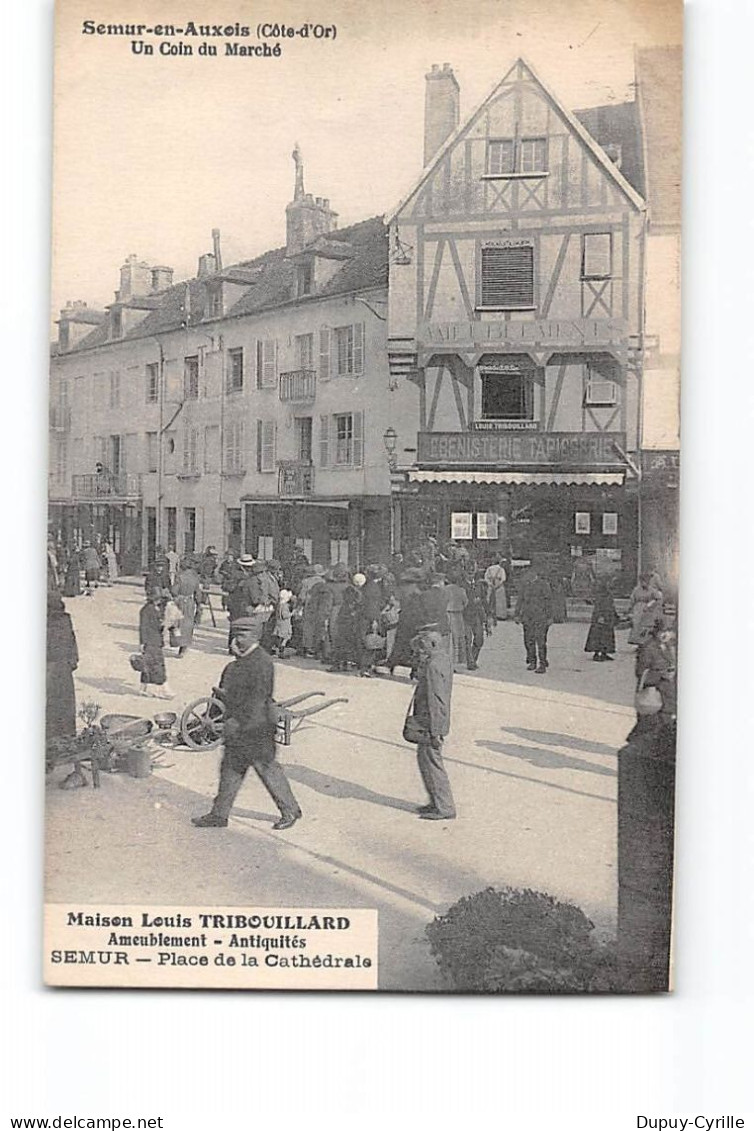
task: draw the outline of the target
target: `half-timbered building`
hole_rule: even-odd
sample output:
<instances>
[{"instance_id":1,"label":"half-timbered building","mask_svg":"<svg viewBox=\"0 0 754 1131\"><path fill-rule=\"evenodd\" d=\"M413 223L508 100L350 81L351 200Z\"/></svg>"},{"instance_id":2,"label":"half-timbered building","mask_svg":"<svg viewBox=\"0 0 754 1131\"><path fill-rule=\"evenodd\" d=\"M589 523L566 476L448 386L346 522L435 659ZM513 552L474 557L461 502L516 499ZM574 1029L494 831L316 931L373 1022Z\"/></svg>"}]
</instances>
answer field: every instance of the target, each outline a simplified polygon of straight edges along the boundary
<instances>
[{"instance_id":1,"label":"half-timbered building","mask_svg":"<svg viewBox=\"0 0 754 1131\"><path fill-rule=\"evenodd\" d=\"M630 577L635 568L637 535L636 479L641 372L639 346L643 308L644 202L639 190L638 145L634 145L633 105L588 111L602 144L542 81L528 63L519 59L472 115L459 125L459 86L450 66L433 67L426 80L425 168L418 182L387 220L390 231L388 350L392 376L415 386L419 431L413 443L402 445L403 464L393 477L396 536L406 543L423 533L463 541L480 553L497 549L526 561L547 550L571 558L598 554Z\"/></svg>"}]
</instances>

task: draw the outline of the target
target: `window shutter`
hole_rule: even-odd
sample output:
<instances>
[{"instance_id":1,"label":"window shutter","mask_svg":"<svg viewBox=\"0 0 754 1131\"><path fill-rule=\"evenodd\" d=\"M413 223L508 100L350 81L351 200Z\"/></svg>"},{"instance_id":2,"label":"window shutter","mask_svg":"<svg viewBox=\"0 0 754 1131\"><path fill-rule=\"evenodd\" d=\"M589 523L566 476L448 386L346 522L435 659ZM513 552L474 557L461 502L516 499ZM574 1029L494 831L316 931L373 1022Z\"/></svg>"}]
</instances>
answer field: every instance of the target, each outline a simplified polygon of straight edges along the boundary
<instances>
[{"instance_id":1,"label":"window shutter","mask_svg":"<svg viewBox=\"0 0 754 1131\"><path fill-rule=\"evenodd\" d=\"M529 246L521 247L493 247L481 248L481 306L500 307L510 309L530 307L534 306L533 265L533 248Z\"/></svg>"},{"instance_id":2,"label":"window shutter","mask_svg":"<svg viewBox=\"0 0 754 1131\"><path fill-rule=\"evenodd\" d=\"M264 365L263 348L264 344L262 340L257 340L256 345L256 384L257 388L261 388L263 384L263 375Z\"/></svg>"},{"instance_id":3,"label":"window shutter","mask_svg":"<svg viewBox=\"0 0 754 1131\"><path fill-rule=\"evenodd\" d=\"M363 466L364 460L364 443L363 412L355 412L352 417L353 424L352 443L352 458L353 466L358 467Z\"/></svg>"},{"instance_id":4,"label":"window shutter","mask_svg":"<svg viewBox=\"0 0 754 1131\"><path fill-rule=\"evenodd\" d=\"M323 414L320 418L320 467L327 467L329 462L329 417Z\"/></svg>"},{"instance_id":5,"label":"window shutter","mask_svg":"<svg viewBox=\"0 0 754 1131\"><path fill-rule=\"evenodd\" d=\"M260 449L260 464L259 468L261 472L274 472L275 466L276 426L275 421L259 421Z\"/></svg>"},{"instance_id":6,"label":"window shutter","mask_svg":"<svg viewBox=\"0 0 754 1131\"><path fill-rule=\"evenodd\" d=\"M353 371L354 375L359 375L363 373L364 351L364 322L354 324L353 333Z\"/></svg>"},{"instance_id":7,"label":"window shutter","mask_svg":"<svg viewBox=\"0 0 754 1131\"><path fill-rule=\"evenodd\" d=\"M331 337L329 328L320 329L319 380L329 380L331 373Z\"/></svg>"},{"instance_id":8,"label":"window shutter","mask_svg":"<svg viewBox=\"0 0 754 1131\"><path fill-rule=\"evenodd\" d=\"M264 340L263 347L263 358L262 381L264 387L274 387L276 383L276 365L277 343L276 339Z\"/></svg>"}]
</instances>

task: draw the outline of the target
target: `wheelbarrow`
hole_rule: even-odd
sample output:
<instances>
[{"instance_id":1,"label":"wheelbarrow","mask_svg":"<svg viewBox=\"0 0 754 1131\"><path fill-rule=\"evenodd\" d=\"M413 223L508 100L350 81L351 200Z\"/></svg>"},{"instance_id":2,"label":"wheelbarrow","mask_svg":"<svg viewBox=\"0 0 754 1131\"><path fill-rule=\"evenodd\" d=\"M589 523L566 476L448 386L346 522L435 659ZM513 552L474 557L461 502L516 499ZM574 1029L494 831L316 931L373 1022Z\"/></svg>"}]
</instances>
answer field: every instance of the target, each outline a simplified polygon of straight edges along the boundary
<instances>
[{"instance_id":1,"label":"wheelbarrow","mask_svg":"<svg viewBox=\"0 0 754 1131\"><path fill-rule=\"evenodd\" d=\"M180 722L180 734L186 746L195 751L207 751L217 748L223 741L225 706L218 688L213 688L211 694L193 701L183 711ZM328 699L297 710L291 709L309 698L324 696L325 692L315 691L300 694L284 701L272 703L277 715L275 741L282 745L290 745L292 735L304 719L337 703L347 703L349 699L341 697Z\"/></svg>"}]
</instances>

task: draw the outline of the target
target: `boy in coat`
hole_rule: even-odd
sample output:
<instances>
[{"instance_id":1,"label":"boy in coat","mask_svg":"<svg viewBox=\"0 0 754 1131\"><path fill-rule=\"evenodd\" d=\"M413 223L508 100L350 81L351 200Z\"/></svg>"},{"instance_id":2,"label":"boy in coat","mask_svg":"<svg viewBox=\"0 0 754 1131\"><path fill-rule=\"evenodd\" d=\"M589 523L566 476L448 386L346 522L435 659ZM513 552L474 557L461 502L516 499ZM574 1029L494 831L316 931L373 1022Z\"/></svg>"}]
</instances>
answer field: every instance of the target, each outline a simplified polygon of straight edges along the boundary
<instances>
[{"instance_id":1,"label":"boy in coat","mask_svg":"<svg viewBox=\"0 0 754 1131\"><path fill-rule=\"evenodd\" d=\"M302 814L282 766L276 761L275 736L276 725L273 702L274 669L272 660L258 644L265 622L258 616L240 618L232 624L233 638L231 648L236 658L223 670L219 689L225 706L224 745L218 790L210 811L203 816L191 818L196 827L226 827L233 804L249 769L253 768L280 811L280 818L272 827L278 831L292 827Z\"/></svg>"}]
</instances>

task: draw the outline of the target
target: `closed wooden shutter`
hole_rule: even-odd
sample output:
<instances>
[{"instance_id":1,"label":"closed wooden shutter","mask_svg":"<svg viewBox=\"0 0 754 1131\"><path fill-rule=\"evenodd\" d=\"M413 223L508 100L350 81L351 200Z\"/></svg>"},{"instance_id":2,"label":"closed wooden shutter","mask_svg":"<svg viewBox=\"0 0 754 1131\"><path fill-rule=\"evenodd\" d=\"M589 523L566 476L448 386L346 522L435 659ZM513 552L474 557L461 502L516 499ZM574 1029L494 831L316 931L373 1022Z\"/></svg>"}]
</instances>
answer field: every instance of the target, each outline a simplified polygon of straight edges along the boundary
<instances>
[{"instance_id":1,"label":"closed wooden shutter","mask_svg":"<svg viewBox=\"0 0 754 1131\"><path fill-rule=\"evenodd\" d=\"M320 332L319 363L319 372L318 376L320 380L329 380L331 373L331 337L329 328L322 328Z\"/></svg>"},{"instance_id":2,"label":"closed wooden shutter","mask_svg":"<svg viewBox=\"0 0 754 1131\"><path fill-rule=\"evenodd\" d=\"M275 470L276 426L276 421L258 421L258 469L262 472L271 472Z\"/></svg>"},{"instance_id":3,"label":"closed wooden shutter","mask_svg":"<svg viewBox=\"0 0 754 1131\"><path fill-rule=\"evenodd\" d=\"M353 371L354 375L359 375L363 373L364 363L364 322L354 324L353 331Z\"/></svg>"},{"instance_id":4,"label":"closed wooden shutter","mask_svg":"<svg viewBox=\"0 0 754 1131\"><path fill-rule=\"evenodd\" d=\"M275 387L277 380L277 341L273 339L257 340L257 388L270 388Z\"/></svg>"},{"instance_id":5,"label":"closed wooden shutter","mask_svg":"<svg viewBox=\"0 0 754 1131\"><path fill-rule=\"evenodd\" d=\"M533 247L528 246L520 247L495 247L481 248L481 305L487 307L497 307L509 309L531 308L534 304L533 261Z\"/></svg>"},{"instance_id":6,"label":"closed wooden shutter","mask_svg":"<svg viewBox=\"0 0 754 1131\"><path fill-rule=\"evenodd\" d=\"M329 417L323 414L320 418L320 467L327 467L329 463Z\"/></svg>"},{"instance_id":7,"label":"closed wooden shutter","mask_svg":"<svg viewBox=\"0 0 754 1131\"><path fill-rule=\"evenodd\" d=\"M352 461L354 467L363 467L364 459L364 416L363 412L355 412L352 416Z\"/></svg>"}]
</instances>

